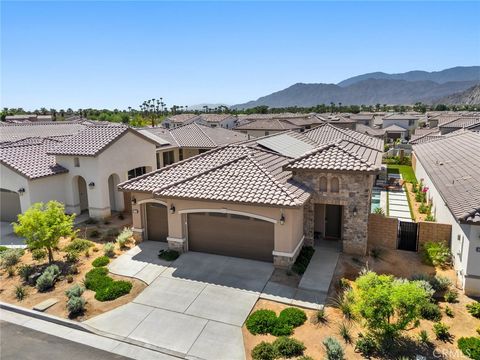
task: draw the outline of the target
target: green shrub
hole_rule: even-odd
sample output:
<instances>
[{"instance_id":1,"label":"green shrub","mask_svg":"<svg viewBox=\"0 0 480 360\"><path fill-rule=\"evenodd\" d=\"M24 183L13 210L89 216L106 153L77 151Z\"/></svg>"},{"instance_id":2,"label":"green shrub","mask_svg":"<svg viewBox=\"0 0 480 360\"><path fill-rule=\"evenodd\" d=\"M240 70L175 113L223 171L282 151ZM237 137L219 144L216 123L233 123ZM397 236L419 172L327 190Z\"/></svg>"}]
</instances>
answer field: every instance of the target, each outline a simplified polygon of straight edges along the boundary
<instances>
[{"instance_id":1,"label":"green shrub","mask_svg":"<svg viewBox=\"0 0 480 360\"><path fill-rule=\"evenodd\" d=\"M442 316L441 311L438 305L430 302L426 302L428 303L423 304L421 308L420 309L420 316L424 319L437 322L441 320Z\"/></svg>"},{"instance_id":2,"label":"green shrub","mask_svg":"<svg viewBox=\"0 0 480 360\"><path fill-rule=\"evenodd\" d=\"M259 334L267 334L271 332L277 322L277 317L274 311L270 310L261 309L254 312L247 318L246 322L246 326L250 333L254 335Z\"/></svg>"},{"instance_id":3,"label":"green shrub","mask_svg":"<svg viewBox=\"0 0 480 360\"><path fill-rule=\"evenodd\" d=\"M419 341L424 344L428 344L430 342L428 334L429 333L425 330L421 330L419 334Z\"/></svg>"},{"instance_id":4,"label":"green shrub","mask_svg":"<svg viewBox=\"0 0 480 360\"><path fill-rule=\"evenodd\" d=\"M440 275L436 275L430 279L430 282L435 291L439 292L448 290L451 285L452 287L452 282L448 277Z\"/></svg>"},{"instance_id":5,"label":"green shrub","mask_svg":"<svg viewBox=\"0 0 480 360\"><path fill-rule=\"evenodd\" d=\"M173 261L177 259L180 255L181 254L177 251L173 250L160 250L158 256L160 258L166 261Z\"/></svg>"},{"instance_id":6,"label":"green shrub","mask_svg":"<svg viewBox=\"0 0 480 360\"><path fill-rule=\"evenodd\" d=\"M306 349L305 345L301 342L295 339L283 336L276 339L273 343L274 348L281 358L291 358L295 357L302 356L305 349Z\"/></svg>"},{"instance_id":7,"label":"green shrub","mask_svg":"<svg viewBox=\"0 0 480 360\"><path fill-rule=\"evenodd\" d=\"M70 297L67 303L67 309L69 312L70 317L72 317L83 312L85 308L85 300L83 297L79 296L74 296Z\"/></svg>"},{"instance_id":8,"label":"green shrub","mask_svg":"<svg viewBox=\"0 0 480 360\"><path fill-rule=\"evenodd\" d=\"M341 278L339 281L340 288L343 289L347 289L351 287L350 284L349 280L345 278Z\"/></svg>"},{"instance_id":9,"label":"green shrub","mask_svg":"<svg viewBox=\"0 0 480 360\"><path fill-rule=\"evenodd\" d=\"M7 249L1 252L0 255L0 263L2 267L6 268L11 267L17 264L20 260L24 253L24 249L14 248L7 248Z\"/></svg>"},{"instance_id":10,"label":"green shrub","mask_svg":"<svg viewBox=\"0 0 480 360\"><path fill-rule=\"evenodd\" d=\"M475 302L466 305L467 310L472 316L476 318L480 318L480 302Z\"/></svg>"},{"instance_id":11,"label":"green shrub","mask_svg":"<svg viewBox=\"0 0 480 360\"><path fill-rule=\"evenodd\" d=\"M355 351L359 352L360 353L365 357L369 358L377 349L377 344L374 338L370 335L364 335L360 333L358 338L355 344Z\"/></svg>"},{"instance_id":12,"label":"green shrub","mask_svg":"<svg viewBox=\"0 0 480 360\"><path fill-rule=\"evenodd\" d=\"M471 358L472 359L476 359L476 360L480 359L480 338L476 337L461 337L458 341L458 347L462 352L465 355Z\"/></svg>"},{"instance_id":13,"label":"green shrub","mask_svg":"<svg viewBox=\"0 0 480 360\"><path fill-rule=\"evenodd\" d=\"M436 219L434 215L433 214L429 214L425 217L425 221L434 222L436 222Z\"/></svg>"},{"instance_id":14,"label":"green shrub","mask_svg":"<svg viewBox=\"0 0 480 360\"><path fill-rule=\"evenodd\" d=\"M292 267L292 271L293 271L298 274L301 275L305 272L312 257L315 251L313 247L309 246L303 246L293 266Z\"/></svg>"},{"instance_id":15,"label":"green shrub","mask_svg":"<svg viewBox=\"0 0 480 360\"><path fill-rule=\"evenodd\" d=\"M127 294L131 291L132 287L133 286L131 282L121 280L119 281L114 281L108 286L100 289L96 291L95 299L99 301L110 301Z\"/></svg>"},{"instance_id":16,"label":"green shrub","mask_svg":"<svg viewBox=\"0 0 480 360\"><path fill-rule=\"evenodd\" d=\"M34 272L34 268L31 266L27 264L20 266L17 271L18 274L24 282L27 282L31 274L32 275Z\"/></svg>"},{"instance_id":17,"label":"green shrub","mask_svg":"<svg viewBox=\"0 0 480 360\"><path fill-rule=\"evenodd\" d=\"M88 240L79 238L74 238L76 239L71 240L69 244L64 248L64 251L67 252L74 251L78 253L83 252L94 246L93 242Z\"/></svg>"},{"instance_id":18,"label":"green shrub","mask_svg":"<svg viewBox=\"0 0 480 360\"><path fill-rule=\"evenodd\" d=\"M448 306L447 307L446 305L445 310L446 315L452 318L454 317L454 314L453 309Z\"/></svg>"},{"instance_id":19,"label":"green shrub","mask_svg":"<svg viewBox=\"0 0 480 360\"><path fill-rule=\"evenodd\" d=\"M423 245L423 259L426 264L433 266L438 266L442 268L445 268L451 265L451 254L450 250L448 246L442 243L436 242L428 242Z\"/></svg>"},{"instance_id":20,"label":"green shrub","mask_svg":"<svg viewBox=\"0 0 480 360\"><path fill-rule=\"evenodd\" d=\"M374 210L374 214L376 214L380 215L385 216L385 212L384 212L383 208L379 207L376 207Z\"/></svg>"},{"instance_id":21,"label":"green shrub","mask_svg":"<svg viewBox=\"0 0 480 360\"><path fill-rule=\"evenodd\" d=\"M109 242L109 243L104 244L103 248L104 254L105 256L112 257L115 255L114 251L115 247L114 243Z\"/></svg>"},{"instance_id":22,"label":"green shrub","mask_svg":"<svg viewBox=\"0 0 480 360\"><path fill-rule=\"evenodd\" d=\"M10 266L6 268L8 277L13 277L15 274L15 268L14 266Z\"/></svg>"},{"instance_id":23,"label":"green shrub","mask_svg":"<svg viewBox=\"0 0 480 360\"><path fill-rule=\"evenodd\" d=\"M69 298L76 297L80 297L83 293L85 290L85 289L82 285L76 284L71 287L71 288L66 291L65 290L65 295Z\"/></svg>"},{"instance_id":24,"label":"green shrub","mask_svg":"<svg viewBox=\"0 0 480 360\"><path fill-rule=\"evenodd\" d=\"M341 310L344 316L347 320L351 320L355 318L353 311L353 299L354 301L353 294L354 296L352 288L348 288L348 289L339 294L334 301L336 307L340 310Z\"/></svg>"},{"instance_id":25,"label":"green shrub","mask_svg":"<svg viewBox=\"0 0 480 360\"><path fill-rule=\"evenodd\" d=\"M1 245L0 246L0 253L1 253L7 250L8 248L8 247Z\"/></svg>"},{"instance_id":26,"label":"green shrub","mask_svg":"<svg viewBox=\"0 0 480 360\"><path fill-rule=\"evenodd\" d=\"M282 319L277 318L275 324L271 330L270 334L277 337L280 336L288 336L294 333L293 332L294 327L286 322L285 320L280 320Z\"/></svg>"},{"instance_id":27,"label":"green shrub","mask_svg":"<svg viewBox=\"0 0 480 360\"><path fill-rule=\"evenodd\" d=\"M66 279L68 283L72 283L73 281L74 280L72 275L68 275L67 274Z\"/></svg>"},{"instance_id":28,"label":"green shrub","mask_svg":"<svg viewBox=\"0 0 480 360\"><path fill-rule=\"evenodd\" d=\"M339 333L345 342L346 343L350 343L352 342L352 338L350 328L346 323L342 323L339 328Z\"/></svg>"},{"instance_id":29,"label":"green shrub","mask_svg":"<svg viewBox=\"0 0 480 360\"><path fill-rule=\"evenodd\" d=\"M438 322L433 325L433 330L436 336L437 341L438 340L447 341L450 337L449 328L446 324L439 322Z\"/></svg>"},{"instance_id":30,"label":"green shrub","mask_svg":"<svg viewBox=\"0 0 480 360\"><path fill-rule=\"evenodd\" d=\"M455 290L449 290L445 292L444 298L446 302L450 303L454 303L458 302L458 292Z\"/></svg>"},{"instance_id":31,"label":"green shrub","mask_svg":"<svg viewBox=\"0 0 480 360\"><path fill-rule=\"evenodd\" d=\"M133 231L129 228L124 228L122 232L117 236L116 241L120 248L124 248L126 244L133 235Z\"/></svg>"},{"instance_id":32,"label":"green shrub","mask_svg":"<svg viewBox=\"0 0 480 360\"><path fill-rule=\"evenodd\" d=\"M23 286L19 285L15 287L15 296L17 300L22 301L26 296L26 290Z\"/></svg>"},{"instance_id":33,"label":"green shrub","mask_svg":"<svg viewBox=\"0 0 480 360\"><path fill-rule=\"evenodd\" d=\"M324 348L325 346L326 356L328 360L343 360L344 358L344 350L341 345L336 339L331 337L327 337L323 342Z\"/></svg>"},{"instance_id":34,"label":"green shrub","mask_svg":"<svg viewBox=\"0 0 480 360\"><path fill-rule=\"evenodd\" d=\"M324 308L320 308L322 309L317 310L314 316L313 321L315 324L324 323L328 321L326 313Z\"/></svg>"},{"instance_id":35,"label":"green shrub","mask_svg":"<svg viewBox=\"0 0 480 360\"><path fill-rule=\"evenodd\" d=\"M273 344L263 341L257 345L252 349L251 354L253 360L272 360L276 359L278 355L276 350Z\"/></svg>"},{"instance_id":36,"label":"green shrub","mask_svg":"<svg viewBox=\"0 0 480 360\"><path fill-rule=\"evenodd\" d=\"M32 255L32 259L36 261L40 261L45 259L47 256L47 251L43 249L34 249L31 251Z\"/></svg>"},{"instance_id":37,"label":"green shrub","mask_svg":"<svg viewBox=\"0 0 480 360\"><path fill-rule=\"evenodd\" d=\"M52 288L56 281L58 276L60 273L60 271L57 265L49 265L44 271L38 278L36 282L36 286L39 291L42 292L46 291Z\"/></svg>"},{"instance_id":38,"label":"green shrub","mask_svg":"<svg viewBox=\"0 0 480 360\"><path fill-rule=\"evenodd\" d=\"M101 288L109 285L113 280L112 278L108 277L108 269L102 267L98 267L100 268L95 268L86 273L85 278L84 284L87 289L91 290L96 291Z\"/></svg>"},{"instance_id":39,"label":"green shrub","mask_svg":"<svg viewBox=\"0 0 480 360\"><path fill-rule=\"evenodd\" d=\"M92 263L92 265L95 267L102 267L107 265L110 261L109 257L105 256L103 256L96 258Z\"/></svg>"},{"instance_id":40,"label":"green shrub","mask_svg":"<svg viewBox=\"0 0 480 360\"><path fill-rule=\"evenodd\" d=\"M70 263L74 263L78 262L79 258L79 254L77 251L73 250L69 250L69 251L65 253L65 260Z\"/></svg>"},{"instance_id":41,"label":"green shrub","mask_svg":"<svg viewBox=\"0 0 480 360\"><path fill-rule=\"evenodd\" d=\"M294 307L288 307L290 308L286 308L280 312L279 317L278 319L283 322L294 327L297 327L303 325L307 319L306 313L302 310Z\"/></svg>"}]
</instances>

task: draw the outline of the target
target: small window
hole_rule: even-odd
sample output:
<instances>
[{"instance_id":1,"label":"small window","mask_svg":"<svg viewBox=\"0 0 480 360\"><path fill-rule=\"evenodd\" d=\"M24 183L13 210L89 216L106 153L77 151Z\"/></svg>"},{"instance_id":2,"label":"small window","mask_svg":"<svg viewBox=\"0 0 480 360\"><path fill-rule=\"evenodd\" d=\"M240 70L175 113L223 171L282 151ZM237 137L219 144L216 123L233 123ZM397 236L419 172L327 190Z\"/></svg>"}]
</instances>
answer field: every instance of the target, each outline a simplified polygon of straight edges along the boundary
<instances>
[{"instance_id":1,"label":"small window","mask_svg":"<svg viewBox=\"0 0 480 360\"><path fill-rule=\"evenodd\" d=\"M74 167L80 167L80 162L78 157L75 157L74 160Z\"/></svg>"},{"instance_id":2,"label":"small window","mask_svg":"<svg viewBox=\"0 0 480 360\"><path fill-rule=\"evenodd\" d=\"M180 148L179 151L179 161L182 161L184 158L183 151L184 150Z\"/></svg>"},{"instance_id":3,"label":"small window","mask_svg":"<svg viewBox=\"0 0 480 360\"><path fill-rule=\"evenodd\" d=\"M322 177L320 178L319 187L321 189L318 189L322 192L326 192L327 190L327 181L326 177Z\"/></svg>"},{"instance_id":4,"label":"small window","mask_svg":"<svg viewBox=\"0 0 480 360\"><path fill-rule=\"evenodd\" d=\"M204 153L210 150L211 149L200 149L198 150L199 154L200 154Z\"/></svg>"},{"instance_id":5,"label":"small window","mask_svg":"<svg viewBox=\"0 0 480 360\"><path fill-rule=\"evenodd\" d=\"M160 157L160 153L157 152L156 155L156 163L157 169L160 169L161 167Z\"/></svg>"},{"instance_id":6,"label":"small window","mask_svg":"<svg viewBox=\"0 0 480 360\"><path fill-rule=\"evenodd\" d=\"M174 151L168 151L163 153L163 160L164 166L170 165L174 163Z\"/></svg>"},{"instance_id":7,"label":"small window","mask_svg":"<svg viewBox=\"0 0 480 360\"><path fill-rule=\"evenodd\" d=\"M128 172L128 178L129 180L136 177L143 175L146 173L146 167L140 167L133 169L129 171Z\"/></svg>"},{"instance_id":8,"label":"small window","mask_svg":"<svg viewBox=\"0 0 480 360\"><path fill-rule=\"evenodd\" d=\"M331 181L331 192L333 192L338 193L339 191L339 182L338 178L334 177L333 177Z\"/></svg>"}]
</instances>

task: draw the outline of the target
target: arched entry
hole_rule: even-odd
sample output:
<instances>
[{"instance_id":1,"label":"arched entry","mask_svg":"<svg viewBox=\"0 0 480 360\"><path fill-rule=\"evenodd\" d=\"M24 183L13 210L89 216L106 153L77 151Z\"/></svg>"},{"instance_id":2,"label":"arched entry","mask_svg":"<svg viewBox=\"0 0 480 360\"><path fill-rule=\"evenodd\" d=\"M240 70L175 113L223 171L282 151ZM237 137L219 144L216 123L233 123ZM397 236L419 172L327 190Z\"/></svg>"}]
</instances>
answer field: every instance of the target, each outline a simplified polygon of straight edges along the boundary
<instances>
[{"instance_id":1,"label":"arched entry","mask_svg":"<svg viewBox=\"0 0 480 360\"><path fill-rule=\"evenodd\" d=\"M111 174L108 179L109 196L110 206L111 211L123 211L124 209L124 202L123 195L118 191L117 186L120 182L120 177L116 174Z\"/></svg>"},{"instance_id":2,"label":"arched entry","mask_svg":"<svg viewBox=\"0 0 480 360\"><path fill-rule=\"evenodd\" d=\"M89 207L88 198L87 185L85 179L81 176L77 176L79 177L74 178L74 186L76 189L76 196L78 200L79 208L81 213L87 211L88 211Z\"/></svg>"},{"instance_id":3,"label":"arched entry","mask_svg":"<svg viewBox=\"0 0 480 360\"><path fill-rule=\"evenodd\" d=\"M17 215L21 213L21 209L20 200L19 194L16 192L4 189L0 189L0 221L5 222L12 222L17 220Z\"/></svg>"}]
</instances>

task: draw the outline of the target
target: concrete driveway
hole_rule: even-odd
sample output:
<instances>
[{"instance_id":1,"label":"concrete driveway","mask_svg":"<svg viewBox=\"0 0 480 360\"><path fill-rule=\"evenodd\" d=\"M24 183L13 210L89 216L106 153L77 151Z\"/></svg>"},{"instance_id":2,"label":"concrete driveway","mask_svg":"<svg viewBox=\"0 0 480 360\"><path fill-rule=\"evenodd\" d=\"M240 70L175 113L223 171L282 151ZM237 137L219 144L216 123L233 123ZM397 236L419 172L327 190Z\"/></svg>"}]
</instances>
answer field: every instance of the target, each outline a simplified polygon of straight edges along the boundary
<instances>
[{"instance_id":1,"label":"concrete driveway","mask_svg":"<svg viewBox=\"0 0 480 360\"><path fill-rule=\"evenodd\" d=\"M190 359L244 359L245 355L241 327L268 281L273 271L273 264L256 261L201 253L189 252L182 255L173 263L160 262L151 255L158 253L151 248L162 245L157 243L144 243L143 247L149 250L143 254L137 250L133 251L120 261L122 266L112 263L111 270L118 273L123 269L127 270L129 260L137 275L143 276L151 270L159 274L142 293L130 303L86 321L85 323L99 330L137 342L162 349L171 354ZM147 257L152 258L146 262Z\"/></svg>"},{"instance_id":2,"label":"concrete driveway","mask_svg":"<svg viewBox=\"0 0 480 360\"><path fill-rule=\"evenodd\" d=\"M2 221L1 223L0 221L0 245L11 247L16 247L25 248L26 246L24 242L24 239L20 237L17 237L13 231L13 227L11 223Z\"/></svg>"}]
</instances>

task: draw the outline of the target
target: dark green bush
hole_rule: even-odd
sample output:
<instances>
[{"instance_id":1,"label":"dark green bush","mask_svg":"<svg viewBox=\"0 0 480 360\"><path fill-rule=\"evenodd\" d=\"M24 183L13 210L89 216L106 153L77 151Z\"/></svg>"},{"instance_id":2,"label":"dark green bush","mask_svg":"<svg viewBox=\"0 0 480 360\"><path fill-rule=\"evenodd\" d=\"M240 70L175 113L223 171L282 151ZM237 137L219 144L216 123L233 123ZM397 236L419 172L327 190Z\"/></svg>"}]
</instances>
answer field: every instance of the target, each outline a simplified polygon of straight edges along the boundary
<instances>
[{"instance_id":1,"label":"dark green bush","mask_svg":"<svg viewBox=\"0 0 480 360\"><path fill-rule=\"evenodd\" d=\"M79 254L77 251L73 250L69 250L65 255L65 260L70 263L73 263L78 262L79 258Z\"/></svg>"},{"instance_id":2,"label":"dark green bush","mask_svg":"<svg viewBox=\"0 0 480 360\"><path fill-rule=\"evenodd\" d=\"M451 255L450 248L445 244L437 242L428 242L423 245L423 261L427 264L433 266L438 266L442 268L448 267L451 263Z\"/></svg>"},{"instance_id":3,"label":"dark green bush","mask_svg":"<svg viewBox=\"0 0 480 360\"><path fill-rule=\"evenodd\" d=\"M127 294L131 291L132 287L132 283L127 281L119 280L121 281L114 281L109 285L96 291L95 298L99 301L110 301Z\"/></svg>"},{"instance_id":4,"label":"dark green bush","mask_svg":"<svg viewBox=\"0 0 480 360\"><path fill-rule=\"evenodd\" d=\"M0 246L0 253L1 253L7 250L9 248L5 246Z\"/></svg>"},{"instance_id":5,"label":"dark green bush","mask_svg":"<svg viewBox=\"0 0 480 360\"><path fill-rule=\"evenodd\" d=\"M274 336L288 336L292 334L293 334L293 326L289 324L284 320L277 318L275 324L271 330L270 333Z\"/></svg>"},{"instance_id":6,"label":"dark green bush","mask_svg":"<svg viewBox=\"0 0 480 360\"><path fill-rule=\"evenodd\" d=\"M69 252L74 251L78 253L83 252L94 246L94 243L88 240L79 238L76 238L70 241L70 242L64 249L65 252Z\"/></svg>"},{"instance_id":7,"label":"dark green bush","mask_svg":"<svg viewBox=\"0 0 480 360\"><path fill-rule=\"evenodd\" d=\"M160 250L158 257L166 261L173 261L177 259L180 255L181 254L177 251L173 250Z\"/></svg>"},{"instance_id":8,"label":"dark green bush","mask_svg":"<svg viewBox=\"0 0 480 360\"><path fill-rule=\"evenodd\" d=\"M467 310L472 316L476 318L480 318L480 302L475 302L466 305Z\"/></svg>"},{"instance_id":9,"label":"dark green bush","mask_svg":"<svg viewBox=\"0 0 480 360\"><path fill-rule=\"evenodd\" d=\"M86 273L85 280L84 284L87 289L95 291L101 288L108 286L113 280L112 278L108 277L108 269L101 267L99 268L95 268Z\"/></svg>"},{"instance_id":10,"label":"dark green bush","mask_svg":"<svg viewBox=\"0 0 480 360\"><path fill-rule=\"evenodd\" d=\"M359 334L359 336L355 344L355 351L359 352L360 353L365 357L370 357L377 349L377 344L375 340L371 335L367 335Z\"/></svg>"},{"instance_id":11,"label":"dark green bush","mask_svg":"<svg viewBox=\"0 0 480 360\"><path fill-rule=\"evenodd\" d=\"M36 261L39 261L44 260L47 256L47 251L43 249L34 249L30 252L32 252L32 259Z\"/></svg>"},{"instance_id":12,"label":"dark green bush","mask_svg":"<svg viewBox=\"0 0 480 360\"><path fill-rule=\"evenodd\" d=\"M276 339L273 343L274 348L281 358L291 358L295 357L302 356L305 349L306 349L305 345L301 342L295 339L283 336Z\"/></svg>"},{"instance_id":13,"label":"dark green bush","mask_svg":"<svg viewBox=\"0 0 480 360\"><path fill-rule=\"evenodd\" d=\"M423 305L420 310L420 314L423 319L434 321L440 321L442 317L441 311L438 305L430 302L428 302Z\"/></svg>"},{"instance_id":14,"label":"dark green bush","mask_svg":"<svg viewBox=\"0 0 480 360\"><path fill-rule=\"evenodd\" d=\"M27 295L25 287L21 286L22 285L17 285L15 288L15 296L17 300L22 301L26 296Z\"/></svg>"},{"instance_id":15,"label":"dark green bush","mask_svg":"<svg viewBox=\"0 0 480 360\"><path fill-rule=\"evenodd\" d=\"M266 334L270 333L275 326L277 322L277 317L274 311L270 310L261 309L254 312L247 318L246 322L246 326L249 331L254 335L259 334Z\"/></svg>"},{"instance_id":16,"label":"dark green bush","mask_svg":"<svg viewBox=\"0 0 480 360\"><path fill-rule=\"evenodd\" d=\"M465 355L471 358L476 360L480 359L480 338L476 337L461 337L458 341L458 347L463 353Z\"/></svg>"},{"instance_id":17,"label":"dark green bush","mask_svg":"<svg viewBox=\"0 0 480 360\"><path fill-rule=\"evenodd\" d=\"M451 334L449 332L449 328L446 324L439 322L438 322L433 325L433 330L436 336L437 341L438 340L447 341L451 336Z\"/></svg>"},{"instance_id":18,"label":"dark green bush","mask_svg":"<svg viewBox=\"0 0 480 360\"><path fill-rule=\"evenodd\" d=\"M290 307L281 311L279 315L279 320L284 322L289 325L296 327L303 325L307 319L306 313L302 310L297 308L291 307Z\"/></svg>"},{"instance_id":19,"label":"dark green bush","mask_svg":"<svg viewBox=\"0 0 480 360\"><path fill-rule=\"evenodd\" d=\"M107 265L110 261L110 259L106 256L102 256L97 258L92 262L92 265L95 267L102 267Z\"/></svg>"},{"instance_id":20,"label":"dark green bush","mask_svg":"<svg viewBox=\"0 0 480 360\"><path fill-rule=\"evenodd\" d=\"M17 272L18 274L24 282L27 282L30 276L31 275L33 274L35 270L34 269L32 266L25 264L27 265L22 265L18 268Z\"/></svg>"},{"instance_id":21,"label":"dark green bush","mask_svg":"<svg viewBox=\"0 0 480 360\"><path fill-rule=\"evenodd\" d=\"M278 354L274 346L270 343L268 343L264 341L261 342L252 349L251 355L253 360L273 360L277 358Z\"/></svg>"},{"instance_id":22,"label":"dark green bush","mask_svg":"<svg viewBox=\"0 0 480 360\"><path fill-rule=\"evenodd\" d=\"M304 246L301 250L293 266L292 265L292 270L298 274L302 275L305 272L308 265L315 251L313 247L309 246Z\"/></svg>"},{"instance_id":23,"label":"dark green bush","mask_svg":"<svg viewBox=\"0 0 480 360\"><path fill-rule=\"evenodd\" d=\"M454 303L458 302L458 292L455 290L447 290L444 296L445 301L449 303Z\"/></svg>"}]
</instances>

